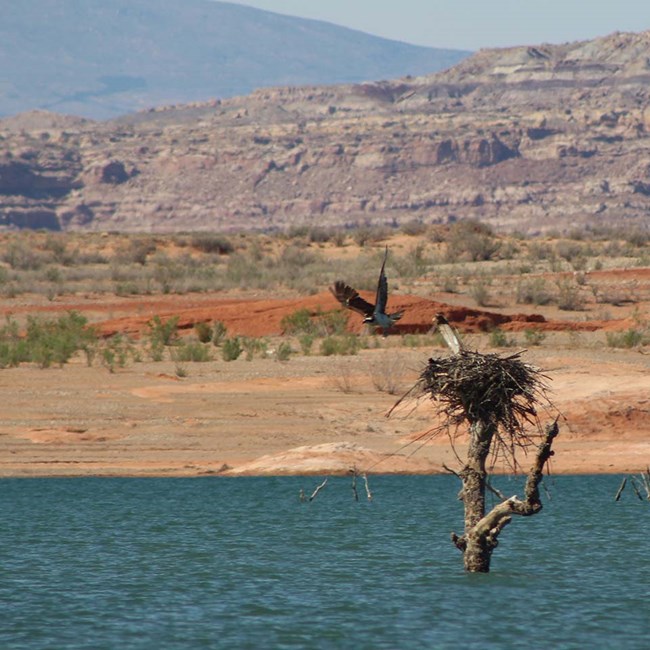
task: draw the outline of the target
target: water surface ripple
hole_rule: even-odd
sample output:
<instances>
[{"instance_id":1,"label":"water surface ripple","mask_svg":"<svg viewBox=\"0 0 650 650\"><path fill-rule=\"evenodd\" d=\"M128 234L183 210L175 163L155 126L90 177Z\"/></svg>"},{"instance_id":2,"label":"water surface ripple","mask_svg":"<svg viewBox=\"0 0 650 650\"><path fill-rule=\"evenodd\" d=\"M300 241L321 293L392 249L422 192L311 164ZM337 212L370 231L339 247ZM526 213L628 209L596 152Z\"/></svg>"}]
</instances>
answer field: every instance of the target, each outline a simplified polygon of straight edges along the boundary
<instances>
[{"instance_id":1,"label":"water surface ripple","mask_svg":"<svg viewBox=\"0 0 650 650\"><path fill-rule=\"evenodd\" d=\"M332 478L312 503L298 503L300 488L310 495L320 478L81 479L4 479L0 481L0 647L4 650L84 649L265 648L456 648L647 648L650 637L650 506L626 493L618 504L612 500L621 476L547 477L551 499L545 496L545 509L534 518L517 518L503 531L489 575L465 575L460 554L449 541L450 530L462 531L462 511L455 476L378 476L370 478L375 500L354 502L350 478ZM521 493L521 478L500 477L494 480L506 494Z\"/></svg>"}]
</instances>

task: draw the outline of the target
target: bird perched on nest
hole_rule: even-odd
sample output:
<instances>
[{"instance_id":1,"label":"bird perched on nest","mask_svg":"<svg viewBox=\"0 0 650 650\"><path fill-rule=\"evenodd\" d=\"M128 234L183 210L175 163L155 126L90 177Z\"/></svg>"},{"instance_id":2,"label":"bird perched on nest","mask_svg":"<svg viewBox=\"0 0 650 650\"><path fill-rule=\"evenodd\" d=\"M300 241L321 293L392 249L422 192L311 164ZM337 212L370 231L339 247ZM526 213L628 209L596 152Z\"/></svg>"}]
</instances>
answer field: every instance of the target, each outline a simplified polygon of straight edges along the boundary
<instances>
[{"instance_id":1,"label":"bird perched on nest","mask_svg":"<svg viewBox=\"0 0 650 650\"><path fill-rule=\"evenodd\" d=\"M371 304L360 296L357 291L339 279L330 290L336 299L345 307L363 315L365 324L381 327L384 335L403 315L403 311L387 314L386 310L388 295L388 287L385 272L385 265L388 253L387 246L385 252L379 276L376 294L375 305Z\"/></svg>"},{"instance_id":2,"label":"bird perched on nest","mask_svg":"<svg viewBox=\"0 0 650 650\"><path fill-rule=\"evenodd\" d=\"M437 330L441 335L447 345L453 353L457 355L463 350L463 346L455 331L443 314L439 313L435 316L434 320Z\"/></svg>"}]
</instances>

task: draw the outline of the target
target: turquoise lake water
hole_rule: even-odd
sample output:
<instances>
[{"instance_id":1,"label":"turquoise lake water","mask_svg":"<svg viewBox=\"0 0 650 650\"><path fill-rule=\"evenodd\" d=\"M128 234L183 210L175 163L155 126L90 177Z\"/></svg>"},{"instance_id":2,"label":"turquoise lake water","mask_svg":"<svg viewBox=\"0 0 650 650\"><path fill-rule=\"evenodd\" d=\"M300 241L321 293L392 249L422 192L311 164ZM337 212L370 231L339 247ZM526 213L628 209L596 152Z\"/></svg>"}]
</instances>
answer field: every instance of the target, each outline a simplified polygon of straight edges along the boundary
<instances>
[{"instance_id":1,"label":"turquoise lake water","mask_svg":"<svg viewBox=\"0 0 650 650\"><path fill-rule=\"evenodd\" d=\"M529 519L515 517L502 534L488 575L465 575L461 555L448 539L451 529L462 533L462 505L457 499L459 484L453 476L371 476L372 502L366 501L362 483L355 503L349 478L332 478L311 504L298 502L300 488L310 495L321 479L315 477L158 479L0 479L0 649L5 650L220 648L464 648L650 648L650 506L626 490L620 502L613 501L621 476L546 477L543 512ZM497 477L493 482L507 494L521 493L522 478Z\"/></svg>"}]
</instances>

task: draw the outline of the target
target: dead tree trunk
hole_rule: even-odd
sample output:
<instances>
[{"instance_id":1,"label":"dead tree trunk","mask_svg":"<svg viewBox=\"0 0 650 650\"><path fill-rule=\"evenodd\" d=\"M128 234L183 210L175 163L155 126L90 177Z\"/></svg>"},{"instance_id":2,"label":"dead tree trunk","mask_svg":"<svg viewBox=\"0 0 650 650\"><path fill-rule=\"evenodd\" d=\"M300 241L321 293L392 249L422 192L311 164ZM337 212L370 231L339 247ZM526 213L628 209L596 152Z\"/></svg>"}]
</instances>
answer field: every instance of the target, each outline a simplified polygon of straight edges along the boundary
<instances>
[{"instance_id":1,"label":"dead tree trunk","mask_svg":"<svg viewBox=\"0 0 650 650\"><path fill-rule=\"evenodd\" d=\"M502 454L514 463L516 449L525 449L532 441L525 428L530 425L538 425L537 404L546 402L544 377L539 370L521 361L519 353L503 357L466 350L459 342L453 330L444 317L437 316L437 323L454 354L450 357L431 357L417 384L404 396L428 394L438 405L438 412L446 421L433 434L463 423L469 424L470 441L465 466L457 474L462 482L461 499L464 505L464 532L461 537L452 532L452 541L462 551L466 570L472 572L488 572L492 553L498 542L498 534L510 521L513 514L525 516L534 514L542 508L538 490L544 465L552 453L551 444L558 431L557 421L547 428L526 484L526 496L523 501L514 496L508 499L489 486L486 466L489 456ZM497 493L502 502L486 514L485 494L488 487Z\"/></svg>"},{"instance_id":2,"label":"dead tree trunk","mask_svg":"<svg viewBox=\"0 0 650 650\"><path fill-rule=\"evenodd\" d=\"M452 539L458 548L463 552L465 569L471 572L485 572L489 571L490 552L483 548L479 544L471 543L466 531L471 531L485 515L485 497L487 477L486 464L495 430L495 426L491 423L478 420L472 423L470 427L470 442L468 450L466 464L459 475L462 481L461 499L464 505L464 527L466 532L461 539L452 533Z\"/></svg>"},{"instance_id":3,"label":"dead tree trunk","mask_svg":"<svg viewBox=\"0 0 650 650\"><path fill-rule=\"evenodd\" d=\"M544 465L553 453L551 449L553 439L558 433L557 421L547 427L542 443L538 447L535 461L528 475L525 487L525 498L521 501L516 495L506 499L493 508L486 516L485 511L485 495L487 476L485 465L495 430L495 426L484 422L474 422L470 429L471 437L466 465L460 473L463 484L461 495L465 510L465 529L462 537L452 533L452 541L463 554L465 569L469 572L489 572L492 553L498 544L498 537L501 531L512 520L512 515L529 516L534 515L542 509L539 491L539 485L543 477Z\"/></svg>"}]
</instances>

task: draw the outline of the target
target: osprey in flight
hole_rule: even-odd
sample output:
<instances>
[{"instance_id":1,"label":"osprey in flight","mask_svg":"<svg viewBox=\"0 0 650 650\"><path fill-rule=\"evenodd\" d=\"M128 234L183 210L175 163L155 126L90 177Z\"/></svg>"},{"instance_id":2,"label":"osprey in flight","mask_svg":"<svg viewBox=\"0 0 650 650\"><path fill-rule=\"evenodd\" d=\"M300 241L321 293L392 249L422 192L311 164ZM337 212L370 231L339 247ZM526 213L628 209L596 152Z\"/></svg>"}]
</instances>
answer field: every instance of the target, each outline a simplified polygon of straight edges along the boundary
<instances>
[{"instance_id":1,"label":"osprey in flight","mask_svg":"<svg viewBox=\"0 0 650 650\"><path fill-rule=\"evenodd\" d=\"M378 281L375 304L371 304L360 296L357 291L340 280L336 281L334 285L330 290L336 299L345 307L359 313L364 316L364 323L382 328L385 337L386 332L402 316L403 312L387 314L386 309L388 294L388 290L385 267L388 251L386 247Z\"/></svg>"}]
</instances>

